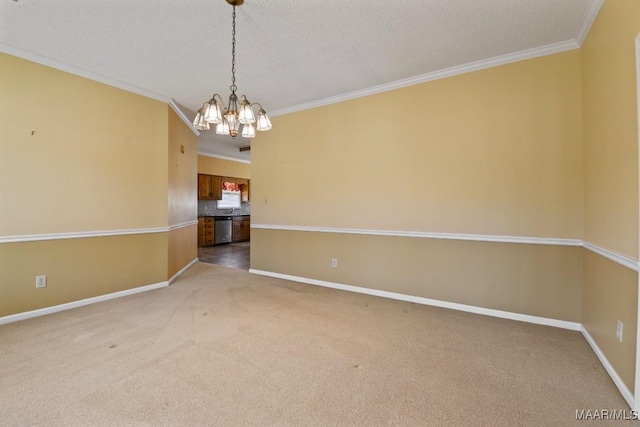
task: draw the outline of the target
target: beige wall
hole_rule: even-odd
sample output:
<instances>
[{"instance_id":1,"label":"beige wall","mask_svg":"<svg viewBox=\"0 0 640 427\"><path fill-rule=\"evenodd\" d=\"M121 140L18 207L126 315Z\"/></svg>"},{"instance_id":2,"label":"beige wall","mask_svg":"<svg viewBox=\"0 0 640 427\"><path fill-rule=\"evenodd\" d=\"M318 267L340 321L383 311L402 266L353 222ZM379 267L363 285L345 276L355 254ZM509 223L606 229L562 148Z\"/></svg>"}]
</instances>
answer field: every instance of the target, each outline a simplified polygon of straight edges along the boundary
<instances>
[{"instance_id":1,"label":"beige wall","mask_svg":"<svg viewBox=\"0 0 640 427\"><path fill-rule=\"evenodd\" d=\"M582 47L584 162L584 240L637 259L638 255L638 136L635 52L635 37L640 31L640 0L606 0ZM634 388L638 273L586 251L584 261L583 324L632 392ZM624 322L623 343L616 340L616 320Z\"/></svg>"},{"instance_id":2,"label":"beige wall","mask_svg":"<svg viewBox=\"0 0 640 427\"><path fill-rule=\"evenodd\" d=\"M252 150L252 223L260 224L567 238L582 237L582 146L580 52L576 50L471 73L274 118L274 126ZM568 247L335 234L252 229L251 267L257 269L483 307L577 322L581 319L582 254L580 248ZM331 258L339 258L339 268L331 269Z\"/></svg>"},{"instance_id":3,"label":"beige wall","mask_svg":"<svg viewBox=\"0 0 640 427\"><path fill-rule=\"evenodd\" d=\"M252 179L253 222L265 224L585 239L600 246L638 258L638 153L634 37L640 30L640 0L606 0L582 49L501 66L275 118L273 130L259 136L261 144L254 144L251 165L195 154L193 134L165 104L4 54L0 56L0 236L164 227L195 220L195 172ZM477 306L583 323L630 389L634 386L638 274L577 247L497 243L252 229L252 268ZM187 226L171 232L0 244L0 317L167 280L194 258L197 226ZM625 322L624 342L615 341L615 320ZM36 274L48 275L47 289L34 289ZM330 267L331 257L340 259L337 270Z\"/></svg>"},{"instance_id":4,"label":"beige wall","mask_svg":"<svg viewBox=\"0 0 640 427\"><path fill-rule=\"evenodd\" d=\"M250 179L251 177L251 164L202 155L198 155L198 173L223 176L230 177Z\"/></svg>"},{"instance_id":5,"label":"beige wall","mask_svg":"<svg viewBox=\"0 0 640 427\"><path fill-rule=\"evenodd\" d=\"M582 248L576 247L514 244L350 234L252 229L251 268L255 269L427 298L574 322L581 322ZM338 259L338 268L331 268L332 257Z\"/></svg>"},{"instance_id":6,"label":"beige wall","mask_svg":"<svg viewBox=\"0 0 640 427\"><path fill-rule=\"evenodd\" d=\"M197 258L197 224L172 230L168 234L168 254L167 279L171 279L177 273L191 262Z\"/></svg>"},{"instance_id":7,"label":"beige wall","mask_svg":"<svg viewBox=\"0 0 640 427\"><path fill-rule=\"evenodd\" d=\"M580 52L575 50L563 53L506 65L274 118L273 130L260 134L261 141L252 148L252 216L256 223L523 236L580 238L582 233L582 141L580 69Z\"/></svg>"},{"instance_id":8,"label":"beige wall","mask_svg":"<svg viewBox=\"0 0 640 427\"><path fill-rule=\"evenodd\" d=\"M5 54L0 54L0 121L0 237L51 234L51 240L0 244L0 317L165 281L196 257L196 225L162 233L144 233L144 229L165 227L195 220L197 215L196 205L197 145L195 137L166 104ZM55 234L127 230L142 229L143 234L68 239ZM47 286L43 289L35 289L35 275L47 275Z\"/></svg>"},{"instance_id":9,"label":"beige wall","mask_svg":"<svg viewBox=\"0 0 640 427\"><path fill-rule=\"evenodd\" d=\"M170 107L167 107L168 115L168 201L168 225L175 225L197 220L197 137L191 130Z\"/></svg>"},{"instance_id":10,"label":"beige wall","mask_svg":"<svg viewBox=\"0 0 640 427\"><path fill-rule=\"evenodd\" d=\"M167 106L169 135L168 166L168 216L170 225L177 225L197 220L197 137L191 130L170 107ZM167 279L171 279L178 272L192 261L197 258L197 224L172 230L168 234L168 262Z\"/></svg>"},{"instance_id":11,"label":"beige wall","mask_svg":"<svg viewBox=\"0 0 640 427\"><path fill-rule=\"evenodd\" d=\"M0 236L161 227L167 225L167 131L166 104L15 57L0 53L0 121Z\"/></svg>"},{"instance_id":12,"label":"beige wall","mask_svg":"<svg viewBox=\"0 0 640 427\"><path fill-rule=\"evenodd\" d=\"M70 302L165 281L167 272L167 233L147 234L44 241L0 244L0 317ZM35 275L47 275L47 287L40 289L35 288Z\"/></svg>"},{"instance_id":13,"label":"beige wall","mask_svg":"<svg viewBox=\"0 0 640 427\"><path fill-rule=\"evenodd\" d=\"M584 250L584 264L583 311L582 323L630 390L634 394L635 366L635 352L637 332L637 325L638 277L636 272L628 268L615 263L588 250ZM619 342L616 337L616 330L617 320L623 321L623 341Z\"/></svg>"},{"instance_id":14,"label":"beige wall","mask_svg":"<svg viewBox=\"0 0 640 427\"><path fill-rule=\"evenodd\" d=\"M585 215L584 237L587 241L638 259L638 137L635 50L635 37L640 31L640 0L606 0L582 47L582 63L584 127Z\"/></svg>"}]
</instances>

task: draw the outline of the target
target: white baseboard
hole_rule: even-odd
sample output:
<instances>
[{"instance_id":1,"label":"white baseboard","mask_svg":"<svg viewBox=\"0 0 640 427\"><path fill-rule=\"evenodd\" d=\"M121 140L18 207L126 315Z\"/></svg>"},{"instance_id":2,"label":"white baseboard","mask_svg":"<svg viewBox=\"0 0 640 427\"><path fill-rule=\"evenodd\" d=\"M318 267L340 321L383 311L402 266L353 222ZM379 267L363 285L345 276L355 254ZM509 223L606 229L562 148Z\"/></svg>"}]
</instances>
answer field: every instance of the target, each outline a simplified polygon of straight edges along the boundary
<instances>
[{"instance_id":1,"label":"white baseboard","mask_svg":"<svg viewBox=\"0 0 640 427\"><path fill-rule=\"evenodd\" d=\"M0 325L55 313L96 303L110 300L152 290L163 288L168 286L170 282L166 281L144 286L125 290L108 294L72 302L44 308L16 314L0 317Z\"/></svg>"},{"instance_id":2,"label":"white baseboard","mask_svg":"<svg viewBox=\"0 0 640 427\"><path fill-rule=\"evenodd\" d=\"M347 291L382 297L398 300L456 310L495 317L549 326L576 331L581 331L581 324L579 323L510 312L456 303L414 296L397 293L366 288L319 280L296 276L253 269L249 269L250 273L293 281Z\"/></svg>"},{"instance_id":3,"label":"white baseboard","mask_svg":"<svg viewBox=\"0 0 640 427\"><path fill-rule=\"evenodd\" d=\"M168 284L170 285L176 280L184 273L188 270L195 264L200 261L196 258L184 267L171 278L169 279Z\"/></svg>"},{"instance_id":4,"label":"white baseboard","mask_svg":"<svg viewBox=\"0 0 640 427\"><path fill-rule=\"evenodd\" d=\"M360 287L290 275L259 270L249 269L250 273L336 289L376 296L433 306L468 312L524 322L561 328L580 332L588 343L617 387L630 408L634 408L634 396L630 391L586 329L579 323L503 311L443 301Z\"/></svg>"},{"instance_id":5,"label":"white baseboard","mask_svg":"<svg viewBox=\"0 0 640 427\"><path fill-rule=\"evenodd\" d=\"M0 325L59 312L117 298L119 298L143 292L162 288L168 286L176 280L191 267L199 261L197 257L188 264L167 281L145 286L125 290L108 294L54 306L6 316L0 318Z\"/></svg>"},{"instance_id":6,"label":"white baseboard","mask_svg":"<svg viewBox=\"0 0 640 427\"><path fill-rule=\"evenodd\" d=\"M634 397L633 395L608 360L586 329L582 325L580 331L590 346L617 387L625 400L632 409L634 406Z\"/></svg>"}]
</instances>

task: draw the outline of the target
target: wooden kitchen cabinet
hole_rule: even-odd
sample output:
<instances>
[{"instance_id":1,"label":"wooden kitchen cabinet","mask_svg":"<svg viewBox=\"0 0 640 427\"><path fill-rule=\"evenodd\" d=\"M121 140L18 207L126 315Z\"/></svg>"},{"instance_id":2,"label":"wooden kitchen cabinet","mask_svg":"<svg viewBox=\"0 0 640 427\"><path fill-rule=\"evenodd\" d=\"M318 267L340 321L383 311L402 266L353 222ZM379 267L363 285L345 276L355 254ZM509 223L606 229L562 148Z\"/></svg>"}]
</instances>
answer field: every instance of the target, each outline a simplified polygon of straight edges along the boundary
<instances>
[{"instance_id":1,"label":"wooden kitchen cabinet","mask_svg":"<svg viewBox=\"0 0 640 427\"><path fill-rule=\"evenodd\" d=\"M212 198L214 200L221 200L222 198L222 184L223 178L219 176L211 176Z\"/></svg>"},{"instance_id":2,"label":"wooden kitchen cabinet","mask_svg":"<svg viewBox=\"0 0 640 427\"><path fill-rule=\"evenodd\" d=\"M202 217L198 219L198 247L204 247L213 246L214 244L215 223L213 217Z\"/></svg>"},{"instance_id":3,"label":"wooden kitchen cabinet","mask_svg":"<svg viewBox=\"0 0 640 427\"><path fill-rule=\"evenodd\" d=\"M222 184L223 178L219 176L208 175L204 174L198 174L198 200L222 200Z\"/></svg>"},{"instance_id":4,"label":"wooden kitchen cabinet","mask_svg":"<svg viewBox=\"0 0 640 427\"><path fill-rule=\"evenodd\" d=\"M232 241L235 242L250 241L250 217L234 217L232 223Z\"/></svg>"},{"instance_id":5,"label":"wooden kitchen cabinet","mask_svg":"<svg viewBox=\"0 0 640 427\"><path fill-rule=\"evenodd\" d=\"M243 241L249 241L250 239L250 218L247 217L243 219L242 224L242 231Z\"/></svg>"},{"instance_id":6,"label":"wooden kitchen cabinet","mask_svg":"<svg viewBox=\"0 0 640 427\"><path fill-rule=\"evenodd\" d=\"M241 198L242 202L246 202L250 201L250 180L246 180L244 183L240 184L241 194Z\"/></svg>"},{"instance_id":7,"label":"wooden kitchen cabinet","mask_svg":"<svg viewBox=\"0 0 640 427\"><path fill-rule=\"evenodd\" d=\"M232 242L239 242L243 241L242 238L242 217L234 217L232 223Z\"/></svg>"},{"instance_id":8,"label":"wooden kitchen cabinet","mask_svg":"<svg viewBox=\"0 0 640 427\"><path fill-rule=\"evenodd\" d=\"M211 180L209 175L198 174L198 199L209 199L211 194Z\"/></svg>"}]
</instances>

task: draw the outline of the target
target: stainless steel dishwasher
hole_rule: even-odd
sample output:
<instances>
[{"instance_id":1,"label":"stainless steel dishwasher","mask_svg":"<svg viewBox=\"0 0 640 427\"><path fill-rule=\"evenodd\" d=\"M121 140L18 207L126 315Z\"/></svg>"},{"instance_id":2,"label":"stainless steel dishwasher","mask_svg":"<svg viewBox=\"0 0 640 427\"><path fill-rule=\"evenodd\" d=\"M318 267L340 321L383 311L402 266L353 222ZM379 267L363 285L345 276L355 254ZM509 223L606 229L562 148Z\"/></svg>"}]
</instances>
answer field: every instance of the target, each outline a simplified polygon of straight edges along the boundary
<instances>
[{"instance_id":1,"label":"stainless steel dishwasher","mask_svg":"<svg viewBox=\"0 0 640 427\"><path fill-rule=\"evenodd\" d=\"M215 221L214 244L218 244L229 243L232 241L232 217L220 217L216 216L214 219Z\"/></svg>"}]
</instances>

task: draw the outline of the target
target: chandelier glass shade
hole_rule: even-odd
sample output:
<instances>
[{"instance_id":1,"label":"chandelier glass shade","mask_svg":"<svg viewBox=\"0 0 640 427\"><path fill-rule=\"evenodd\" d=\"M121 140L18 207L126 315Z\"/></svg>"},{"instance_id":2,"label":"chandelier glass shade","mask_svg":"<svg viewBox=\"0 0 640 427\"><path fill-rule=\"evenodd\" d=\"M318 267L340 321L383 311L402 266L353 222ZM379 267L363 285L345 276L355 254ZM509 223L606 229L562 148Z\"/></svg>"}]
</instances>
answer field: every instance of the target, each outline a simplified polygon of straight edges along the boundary
<instances>
[{"instance_id":1,"label":"chandelier glass shade","mask_svg":"<svg viewBox=\"0 0 640 427\"><path fill-rule=\"evenodd\" d=\"M252 103L242 94L239 102L236 92L237 88L235 81L235 46L236 24L236 7L242 4L244 0L225 0L233 6L232 23L232 83L230 87L231 93L228 100L227 106L225 106L222 97L216 93L199 109L192 124L198 131L211 130L211 125L215 125L217 135L229 135L234 138L238 135L241 125L242 129L241 135L246 138L254 138L257 131L266 131L272 128L270 120L262 106L258 103ZM254 106L258 106L257 118L254 112Z\"/></svg>"}]
</instances>

